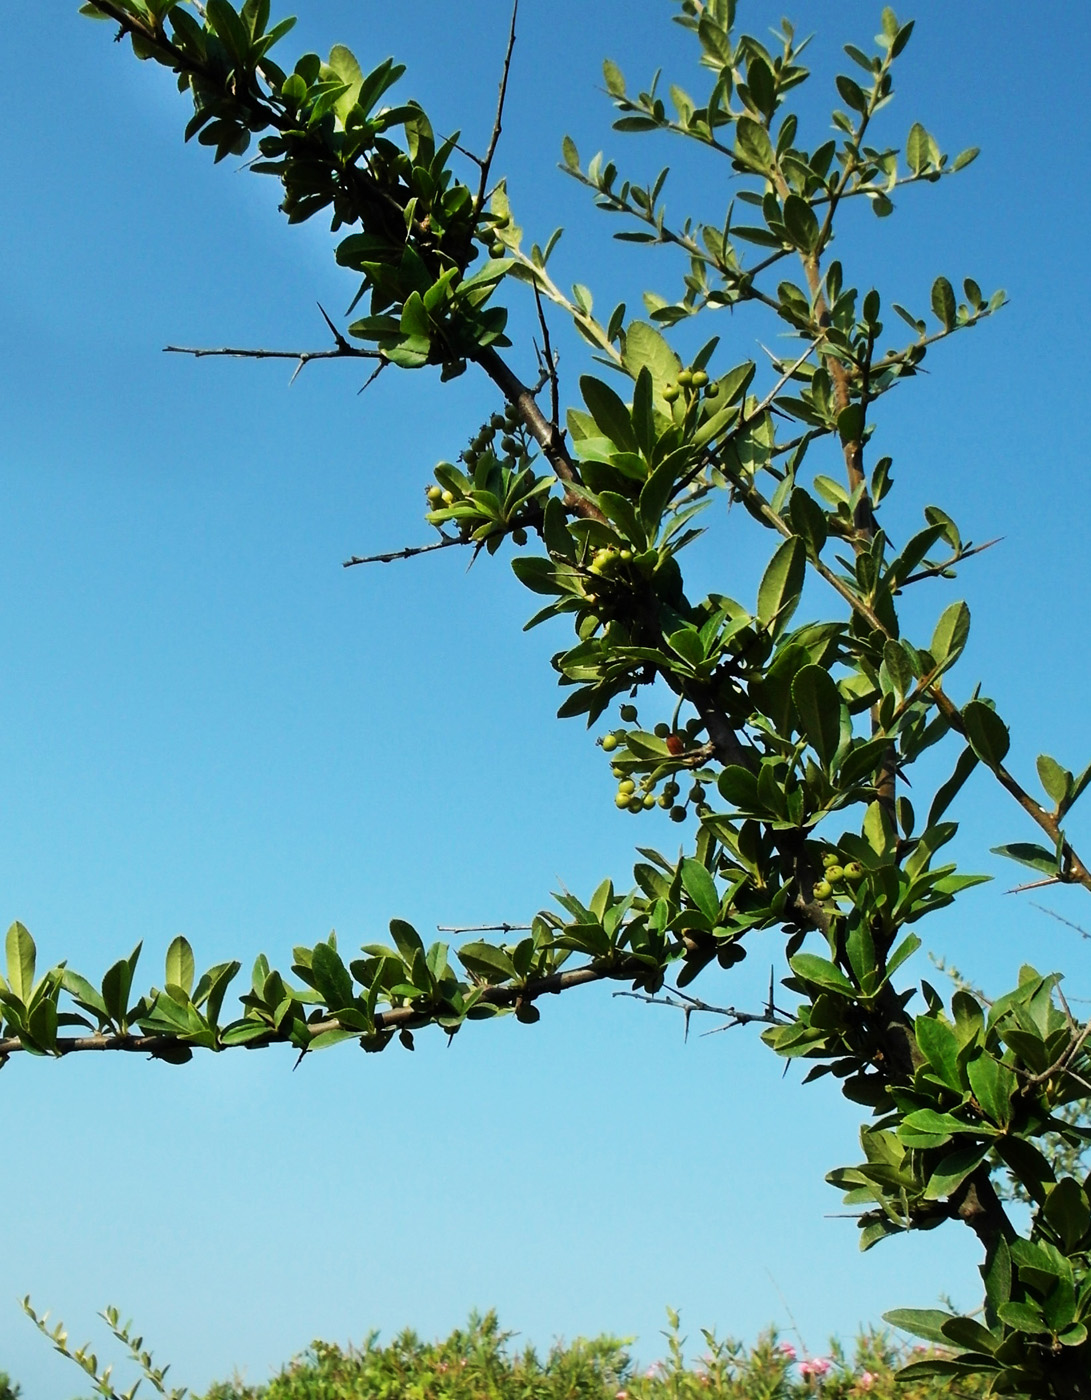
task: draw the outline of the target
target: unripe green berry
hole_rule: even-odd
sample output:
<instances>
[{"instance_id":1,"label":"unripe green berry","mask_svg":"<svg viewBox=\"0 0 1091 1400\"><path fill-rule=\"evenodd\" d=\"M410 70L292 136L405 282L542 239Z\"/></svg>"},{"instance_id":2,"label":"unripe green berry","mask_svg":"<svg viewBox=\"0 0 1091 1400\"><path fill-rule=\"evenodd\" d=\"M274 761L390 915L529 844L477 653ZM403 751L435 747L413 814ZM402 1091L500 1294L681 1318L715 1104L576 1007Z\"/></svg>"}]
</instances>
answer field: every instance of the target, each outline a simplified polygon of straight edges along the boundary
<instances>
[{"instance_id":1,"label":"unripe green berry","mask_svg":"<svg viewBox=\"0 0 1091 1400\"><path fill-rule=\"evenodd\" d=\"M840 864L840 858L836 852L828 851L822 855L822 863L825 868Z\"/></svg>"},{"instance_id":2,"label":"unripe green berry","mask_svg":"<svg viewBox=\"0 0 1091 1400\"><path fill-rule=\"evenodd\" d=\"M449 490L444 490L439 494L443 504L449 506L453 504L455 499L453 493Z\"/></svg>"},{"instance_id":3,"label":"unripe green berry","mask_svg":"<svg viewBox=\"0 0 1091 1400\"><path fill-rule=\"evenodd\" d=\"M621 561L625 563L631 562L633 558L633 552L629 549L622 549L618 556Z\"/></svg>"},{"instance_id":4,"label":"unripe green berry","mask_svg":"<svg viewBox=\"0 0 1091 1400\"><path fill-rule=\"evenodd\" d=\"M490 247L490 254L495 259L503 258L506 252L505 245L497 239Z\"/></svg>"},{"instance_id":5,"label":"unripe green berry","mask_svg":"<svg viewBox=\"0 0 1091 1400\"><path fill-rule=\"evenodd\" d=\"M614 733L609 733L602 738L601 745L605 752L611 752L618 747L618 738Z\"/></svg>"},{"instance_id":6,"label":"unripe green berry","mask_svg":"<svg viewBox=\"0 0 1091 1400\"><path fill-rule=\"evenodd\" d=\"M509 435L505 435L501 441L501 448L506 453L511 454L517 451L519 445L516 439Z\"/></svg>"},{"instance_id":7,"label":"unripe green berry","mask_svg":"<svg viewBox=\"0 0 1091 1400\"><path fill-rule=\"evenodd\" d=\"M626 809L630 801L630 794L620 791L615 795L615 804L618 809Z\"/></svg>"},{"instance_id":8,"label":"unripe green berry","mask_svg":"<svg viewBox=\"0 0 1091 1400\"><path fill-rule=\"evenodd\" d=\"M857 862L849 862L843 868L843 878L848 881L855 882L862 878L863 872L863 867Z\"/></svg>"},{"instance_id":9,"label":"unripe green berry","mask_svg":"<svg viewBox=\"0 0 1091 1400\"><path fill-rule=\"evenodd\" d=\"M705 389L705 396L708 398L714 398L718 396L719 392L719 385L715 382L710 382Z\"/></svg>"},{"instance_id":10,"label":"unripe green berry","mask_svg":"<svg viewBox=\"0 0 1091 1400\"><path fill-rule=\"evenodd\" d=\"M653 793L646 793L642 800L642 805L645 810L651 810L655 807L657 799Z\"/></svg>"},{"instance_id":11,"label":"unripe green berry","mask_svg":"<svg viewBox=\"0 0 1091 1400\"><path fill-rule=\"evenodd\" d=\"M691 377L691 383L694 388L703 388L709 384L709 375L703 370L697 370L692 372Z\"/></svg>"},{"instance_id":12,"label":"unripe green berry","mask_svg":"<svg viewBox=\"0 0 1091 1400\"><path fill-rule=\"evenodd\" d=\"M832 888L830 883L826 879L816 883L813 888L814 897L819 900L824 900L829 898L832 893Z\"/></svg>"},{"instance_id":13,"label":"unripe green berry","mask_svg":"<svg viewBox=\"0 0 1091 1400\"><path fill-rule=\"evenodd\" d=\"M636 785L634 779L624 779L619 784L619 791L631 795L635 792Z\"/></svg>"},{"instance_id":14,"label":"unripe green berry","mask_svg":"<svg viewBox=\"0 0 1091 1400\"><path fill-rule=\"evenodd\" d=\"M693 382L693 375L691 371L684 369L678 373L677 380L678 385L684 388L690 387Z\"/></svg>"},{"instance_id":15,"label":"unripe green berry","mask_svg":"<svg viewBox=\"0 0 1091 1400\"><path fill-rule=\"evenodd\" d=\"M506 420L502 414L498 413L494 413L490 419L490 425L493 429L498 431L504 429Z\"/></svg>"},{"instance_id":16,"label":"unripe green berry","mask_svg":"<svg viewBox=\"0 0 1091 1400\"><path fill-rule=\"evenodd\" d=\"M663 390L663 398L669 404L673 404L680 396L680 390L677 384L670 384Z\"/></svg>"},{"instance_id":17,"label":"unripe green berry","mask_svg":"<svg viewBox=\"0 0 1091 1400\"><path fill-rule=\"evenodd\" d=\"M657 800L657 805L664 810L669 810L673 804L673 799L664 792Z\"/></svg>"},{"instance_id":18,"label":"unripe green berry","mask_svg":"<svg viewBox=\"0 0 1091 1400\"><path fill-rule=\"evenodd\" d=\"M428 501L434 504L440 502L443 496L443 489L437 485L431 485L426 490L426 496Z\"/></svg>"},{"instance_id":19,"label":"unripe green berry","mask_svg":"<svg viewBox=\"0 0 1091 1400\"><path fill-rule=\"evenodd\" d=\"M628 802L628 810L634 814L638 814L644 810L644 805L642 799L638 796L633 795Z\"/></svg>"},{"instance_id":20,"label":"unripe green berry","mask_svg":"<svg viewBox=\"0 0 1091 1400\"><path fill-rule=\"evenodd\" d=\"M622 720L627 723L631 723L636 721L638 713L636 705L627 703L622 705L619 712Z\"/></svg>"},{"instance_id":21,"label":"unripe green berry","mask_svg":"<svg viewBox=\"0 0 1091 1400\"><path fill-rule=\"evenodd\" d=\"M615 764L611 768L612 775L616 778L621 779L624 775L624 769Z\"/></svg>"},{"instance_id":22,"label":"unripe green berry","mask_svg":"<svg viewBox=\"0 0 1091 1400\"><path fill-rule=\"evenodd\" d=\"M661 722L655 725L654 731L655 736L664 739L671 733L670 727L666 722Z\"/></svg>"},{"instance_id":23,"label":"unripe green berry","mask_svg":"<svg viewBox=\"0 0 1091 1400\"><path fill-rule=\"evenodd\" d=\"M832 865L826 869L825 875L828 882L834 885L844 877L844 869L839 865Z\"/></svg>"},{"instance_id":24,"label":"unripe green berry","mask_svg":"<svg viewBox=\"0 0 1091 1400\"><path fill-rule=\"evenodd\" d=\"M670 813L670 820L677 822L685 821L686 816L686 809L682 806L674 806Z\"/></svg>"},{"instance_id":25,"label":"unripe green berry","mask_svg":"<svg viewBox=\"0 0 1091 1400\"><path fill-rule=\"evenodd\" d=\"M527 532L523 527L519 526L512 530L512 539L515 544L519 546L525 545L527 541Z\"/></svg>"}]
</instances>

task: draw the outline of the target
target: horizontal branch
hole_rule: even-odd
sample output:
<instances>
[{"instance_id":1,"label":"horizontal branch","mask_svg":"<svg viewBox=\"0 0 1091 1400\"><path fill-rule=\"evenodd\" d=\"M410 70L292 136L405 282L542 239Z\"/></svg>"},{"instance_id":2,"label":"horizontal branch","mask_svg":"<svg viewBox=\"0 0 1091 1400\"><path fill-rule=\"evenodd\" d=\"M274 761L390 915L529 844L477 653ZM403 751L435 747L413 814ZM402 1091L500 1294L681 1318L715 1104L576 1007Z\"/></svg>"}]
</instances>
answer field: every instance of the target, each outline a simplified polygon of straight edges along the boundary
<instances>
[{"instance_id":1,"label":"horizontal branch","mask_svg":"<svg viewBox=\"0 0 1091 1400\"><path fill-rule=\"evenodd\" d=\"M506 1009L531 1002L542 996L562 993L575 987L603 980L626 980L648 970L634 959L624 959L609 967L592 964L530 980L521 985L484 986L474 1004ZM155 1057L165 1057L166 1053L179 1047L204 1048L182 1034L125 1035L100 1033L84 1036L57 1037L56 1056L85 1052L145 1053ZM421 1028L434 1022L440 1013L409 1004L374 1014L374 1033ZM286 1027L282 1032L273 1028L239 1046L216 1046L217 1050L240 1048L252 1049L291 1042L291 1029ZM306 1023L311 1040L325 1032L344 1029L335 1014L323 1020ZM26 1048L18 1037L0 1038L0 1064L9 1056Z\"/></svg>"}]
</instances>

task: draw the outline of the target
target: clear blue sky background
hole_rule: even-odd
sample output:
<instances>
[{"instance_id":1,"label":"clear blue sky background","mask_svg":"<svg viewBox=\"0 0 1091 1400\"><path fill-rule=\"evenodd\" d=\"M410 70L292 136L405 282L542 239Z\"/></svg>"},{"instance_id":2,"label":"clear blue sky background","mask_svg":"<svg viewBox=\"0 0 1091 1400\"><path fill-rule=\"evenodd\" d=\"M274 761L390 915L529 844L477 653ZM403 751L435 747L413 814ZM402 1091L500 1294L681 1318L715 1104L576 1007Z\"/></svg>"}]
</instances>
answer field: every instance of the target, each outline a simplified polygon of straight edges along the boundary
<instances>
[{"instance_id":1,"label":"clear blue sky background","mask_svg":"<svg viewBox=\"0 0 1091 1400\"><path fill-rule=\"evenodd\" d=\"M666 822L615 815L609 773L580 724L556 724L550 634L518 630L534 606L500 559L472 570L451 553L397 568L341 571L343 557L426 539L421 492L435 459L454 455L496 402L485 382L388 374L361 399L353 366L310 367L289 390L284 365L168 358L164 343L317 346L324 340L314 301L340 309L351 295L320 228L287 229L275 211L277 188L180 141L187 110L164 72L134 61L69 3L9 7L2 22L8 131L0 151L3 467L0 913L30 925L45 961L64 959L91 976L143 938L149 983L173 934L184 930L205 962L267 950L277 960L335 927L349 948L379 936L395 913L421 926L527 916L560 881L586 892L607 872L625 880L632 842L674 842ZM683 1044L678 1020L593 988L560 1000L532 1030L507 1021L370 1059L345 1046L291 1070L290 1052L199 1057L183 1070L122 1057L10 1062L2 1076L0 1361L36 1400L71 1396L79 1378L39 1340L14 1303L24 1292L88 1336L98 1307L115 1301L192 1386L239 1369L259 1381L316 1335L346 1342L375 1327L441 1333L490 1304L528 1340L613 1329L655 1358L668 1302L688 1323L748 1337L793 1315L811 1351L897 1304L976 1300L974 1241L952 1228L857 1255L855 1231L822 1173L855 1157L857 1116L824 1082L805 1089L745 1030ZM1009 289L1010 309L942 351L883 413L882 446L895 454L904 530L927 500L946 506L974 539L1004 536L959 582L976 620L960 694L980 675L1013 725L1015 766L1030 779L1041 746L1075 768L1087 760L1086 232L1090 221L1084 53L1091 29L1084 4L967 6L922 0L886 129L896 142L919 117L950 151L980 143L984 155L962 178L912 192L883 226L863 212L841 247L852 280L922 309L936 273ZM522 223L539 238L564 222L557 273L592 284L602 303L677 284L667 258L645 268L554 166L565 130L587 155L604 144L642 177L676 154L611 133L598 65L608 52L641 84L659 64L691 90L701 83L665 0L525 0L501 157ZM404 88L480 148L491 123L507 0L397 7L368 0L307 0L285 51L348 42L367 64L393 52L411 68ZM1088 959L1078 935L1002 891L1017 878L984 850L1033 833L983 780L962 805L965 861L1000 877L930 928L930 946L996 988L1026 959L1070 969L1073 993L1091 995ZM841 41L870 42L880 6L799 0L791 14L817 37L810 111L820 123ZM710 582L749 598L763 547L740 512L703 558ZM723 213L726 170L697 163L684 171L669 206ZM777 950L771 938L733 979L708 979L708 996L756 1003ZM757 326L742 317L718 325L731 363L750 355ZM743 24L760 34L781 6L740 3ZM949 596L938 589L917 602L923 635ZM569 386L585 357L557 326ZM1080 903L1052 895L1045 904L1080 919Z\"/></svg>"}]
</instances>

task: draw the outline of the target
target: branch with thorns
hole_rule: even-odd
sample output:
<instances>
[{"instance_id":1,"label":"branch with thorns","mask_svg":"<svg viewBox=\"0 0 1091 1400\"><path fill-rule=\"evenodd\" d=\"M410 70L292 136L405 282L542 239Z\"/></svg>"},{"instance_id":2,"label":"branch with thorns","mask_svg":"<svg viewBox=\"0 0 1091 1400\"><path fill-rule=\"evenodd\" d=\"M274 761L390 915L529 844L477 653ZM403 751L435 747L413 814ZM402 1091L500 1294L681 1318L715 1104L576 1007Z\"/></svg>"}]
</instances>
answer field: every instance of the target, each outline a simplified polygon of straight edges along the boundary
<instances>
[{"instance_id":1,"label":"branch with thorns","mask_svg":"<svg viewBox=\"0 0 1091 1400\"><path fill-rule=\"evenodd\" d=\"M650 1004L665 1006L683 1011L684 1021L684 1040L688 1041L690 1018L695 1012L708 1013L728 1018L727 1023L702 1033L702 1037L712 1035L738 1026L757 1022L776 1025L791 1024L791 1014L774 1005L774 975L771 969L767 1004L762 1012L746 1012L733 1007L714 1006L675 987L668 989L674 995L658 996L632 991L619 991L612 994L616 997L629 997Z\"/></svg>"}]
</instances>

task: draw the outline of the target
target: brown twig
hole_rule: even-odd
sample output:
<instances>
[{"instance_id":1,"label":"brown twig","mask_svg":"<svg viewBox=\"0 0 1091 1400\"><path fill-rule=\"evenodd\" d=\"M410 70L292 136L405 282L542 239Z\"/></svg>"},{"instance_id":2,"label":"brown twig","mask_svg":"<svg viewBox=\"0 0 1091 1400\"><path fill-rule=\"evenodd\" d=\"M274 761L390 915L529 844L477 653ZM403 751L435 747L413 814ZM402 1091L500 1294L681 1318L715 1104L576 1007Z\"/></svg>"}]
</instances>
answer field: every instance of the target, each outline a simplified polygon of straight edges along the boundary
<instances>
[{"instance_id":1,"label":"brown twig","mask_svg":"<svg viewBox=\"0 0 1091 1400\"><path fill-rule=\"evenodd\" d=\"M511 62L516 38L516 24L518 9L518 0L513 0L509 34L499 89L497 110L492 133L485 157L479 162L481 169L479 188L475 207L478 219L484 207L491 164L497 148L502 129L502 121Z\"/></svg>"},{"instance_id":2,"label":"brown twig","mask_svg":"<svg viewBox=\"0 0 1091 1400\"><path fill-rule=\"evenodd\" d=\"M437 931L455 934L462 934L474 932L501 932L505 934L516 931L529 931L532 925L517 925L504 922L496 924L485 924L466 926L450 926L436 925Z\"/></svg>"},{"instance_id":3,"label":"brown twig","mask_svg":"<svg viewBox=\"0 0 1091 1400\"><path fill-rule=\"evenodd\" d=\"M369 556L354 556L343 562L342 567L346 568L363 564L395 562L442 549L452 546L469 544L470 541L459 538L444 536L439 541L423 546L408 546L400 550Z\"/></svg>"}]
</instances>

